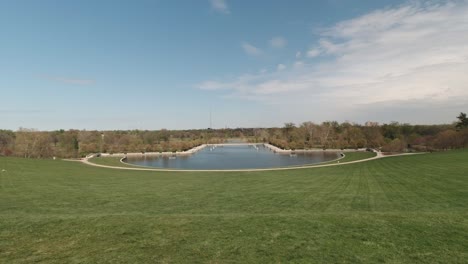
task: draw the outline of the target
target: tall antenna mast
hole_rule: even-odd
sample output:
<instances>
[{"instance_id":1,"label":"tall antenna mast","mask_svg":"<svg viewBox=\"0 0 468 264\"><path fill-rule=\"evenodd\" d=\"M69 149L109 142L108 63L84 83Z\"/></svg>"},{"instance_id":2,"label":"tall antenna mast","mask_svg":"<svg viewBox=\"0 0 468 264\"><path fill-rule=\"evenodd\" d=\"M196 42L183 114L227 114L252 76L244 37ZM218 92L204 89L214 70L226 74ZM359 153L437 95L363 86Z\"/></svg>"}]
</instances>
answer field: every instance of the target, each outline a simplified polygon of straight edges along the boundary
<instances>
[{"instance_id":1,"label":"tall antenna mast","mask_svg":"<svg viewBox=\"0 0 468 264\"><path fill-rule=\"evenodd\" d=\"M210 108L210 124L209 128L212 129L212 115L211 106Z\"/></svg>"}]
</instances>

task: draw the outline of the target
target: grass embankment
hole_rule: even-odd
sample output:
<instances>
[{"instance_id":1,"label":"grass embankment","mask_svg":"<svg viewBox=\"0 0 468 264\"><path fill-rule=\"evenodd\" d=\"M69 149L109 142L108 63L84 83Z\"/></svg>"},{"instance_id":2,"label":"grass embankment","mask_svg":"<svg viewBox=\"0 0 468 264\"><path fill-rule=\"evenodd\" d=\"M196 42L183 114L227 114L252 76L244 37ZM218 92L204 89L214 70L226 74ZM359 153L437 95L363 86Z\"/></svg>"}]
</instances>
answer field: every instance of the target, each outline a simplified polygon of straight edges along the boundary
<instances>
[{"instance_id":1,"label":"grass embankment","mask_svg":"<svg viewBox=\"0 0 468 264\"><path fill-rule=\"evenodd\" d=\"M63 263L77 262L86 263L102 262L123 263L164 262L236 262L259 263L286 262L323 263L337 262L448 263L465 262L468 257L468 150L442 153L394 157L341 166L283 171L255 172L193 172L187 173L114 170L88 166L75 162L0 158L0 181L0 263L28 263L32 262Z\"/></svg>"},{"instance_id":2,"label":"grass embankment","mask_svg":"<svg viewBox=\"0 0 468 264\"><path fill-rule=\"evenodd\" d=\"M341 163L359 160L371 158L376 156L376 153L372 152L345 152L345 157L339 160L340 162ZM333 162L322 163L325 164L332 163L336 163L336 161L331 161Z\"/></svg>"},{"instance_id":3,"label":"grass embankment","mask_svg":"<svg viewBox=\"0 0 468 264\"><path fill-rule=\"evenodd\" d=\"M132 167L134 168L138 166L136 166L129 164L120 162L121 158L122 157L96 157L88 160L89 162L94 163L100 165L112 166L119 167Z\"/></svg>"}]
</instances>

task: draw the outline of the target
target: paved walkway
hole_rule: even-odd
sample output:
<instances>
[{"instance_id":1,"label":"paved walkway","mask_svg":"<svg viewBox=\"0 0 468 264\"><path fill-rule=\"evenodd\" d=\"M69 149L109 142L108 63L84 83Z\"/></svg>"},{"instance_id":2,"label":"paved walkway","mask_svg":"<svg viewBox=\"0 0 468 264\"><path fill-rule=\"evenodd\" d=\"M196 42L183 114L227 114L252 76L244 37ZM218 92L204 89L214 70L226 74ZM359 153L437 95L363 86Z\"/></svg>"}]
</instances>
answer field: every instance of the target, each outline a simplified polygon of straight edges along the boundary
<instances>
[{"instance_id":1,"label":"paved walkway","mask_svg":"<svg viewBox=\"0 0 468 264\"><path fill-rule=\"evenodd\" d=\"M253 169L238 169L216 170L201 170L189 169L191 170L183 169L172 169L137 167L139 166L131 167L124 167L104 165L97 164L90 162L88 158L81 159L80 161L85 164L98 167L123 170L146 171L171 172L244 172L267 171L292 170L299 169L314 168L325 167L338 166L363 162L387 157L402 156L408 155L423 154L421 153L408 153L398 154L386 156L380 152L376 152L377 154L376 156L369 158L360 160L345 162L340 163L337 159L336 163L332 163L302 166L292 167L269 168Z\"/></svg>"}]
</instances>

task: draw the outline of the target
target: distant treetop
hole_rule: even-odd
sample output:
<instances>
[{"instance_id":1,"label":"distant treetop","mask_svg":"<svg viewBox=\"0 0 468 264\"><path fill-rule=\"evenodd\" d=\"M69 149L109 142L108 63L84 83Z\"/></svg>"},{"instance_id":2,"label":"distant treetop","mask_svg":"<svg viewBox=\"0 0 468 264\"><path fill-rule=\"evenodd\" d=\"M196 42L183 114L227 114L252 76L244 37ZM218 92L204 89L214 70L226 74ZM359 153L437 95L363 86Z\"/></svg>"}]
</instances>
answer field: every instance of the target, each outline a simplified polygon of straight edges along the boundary
<instances>
[{"instance_id":1,"label":"distant treetop","mask_svg":"<svg viewBox=\"0 0 468 264\"><path fill-rule=\"evenodd\" d=\"M466 113L461 112L459 116L457 117L459 120L456 125L456 128L459 129L468 128L468 119Z\"/></svg>"}]
</instances>

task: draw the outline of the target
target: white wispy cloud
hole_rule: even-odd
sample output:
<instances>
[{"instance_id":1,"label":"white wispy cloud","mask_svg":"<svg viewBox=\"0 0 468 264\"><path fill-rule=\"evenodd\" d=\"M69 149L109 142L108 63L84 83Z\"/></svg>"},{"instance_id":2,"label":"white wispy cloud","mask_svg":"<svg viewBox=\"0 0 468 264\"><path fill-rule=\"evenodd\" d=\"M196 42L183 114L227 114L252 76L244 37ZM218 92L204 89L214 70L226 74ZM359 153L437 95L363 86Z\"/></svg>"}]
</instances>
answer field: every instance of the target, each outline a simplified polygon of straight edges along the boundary
<instances>
[{"instance_id":1,"label":"white wispy cloud","mask_svg":"<svg viewBox=\"0 0 468 264\"><path fill-rule=\"evenodd\" d=\"M263 51L260 49L247 42L242 42L241 45L242 49L243 47L244 52L248 54L248 55L257 56L263 54Z\"/></svg>"},{"instance_id":2,"label":"white wispy cloud","mask_svg":"<svg viewBox=\"0 0 468 264\"><path fill-rule=\"evenodd\" d=\"M286 69L286 66L283 64L278 64L277 66L277 70L280 71L282 71Z\"/></svg>"},{"instance_id":3,"label":"white wispy cloud","mask_svg":"<svg viewBox=\"0 0 468 264\"><path fill-rule=\"evenodd\" d=\"M282 48L286 46L287 44L287 40L285 38L281 37L274 37L269 41L271 46L274 48Z\"/></svg>"},{"instance_id":4,"label":"white wispy cloud","mask_svg":"<svg viewBox=\"0 0 468 264\"><path fill-rule=\"evenodd\" d=\"M306 53L307 57L324 57L317 62L310 64L299 63L302 67L289 67L283 70L260 75L243 75L233 80L219 81L215 86L212 82L212 89L223 89L232 96L273 104L304 106L300 113L320 119L335 118L340 115L360 120L370 116L374 113L400 113L394 108L409 109L413 107L421 107L426 111L412 111L412 113L420 113L425 116L415 116L411 114L393 117L405 120L411 116L415 120L424 120L431 116L440 116L446 112L454 111L453 106L468 105L468 1L432 2L411 1L401 6L374 11L353 19L339 22L332 26L320 31L319 41L310 44L313 48Z\"/></svg>"},{"instance_id":5,"label":"white wispy cloud","mask_svg":"<svg viewBox=\"0 0 468 264\"><path fill-rule=\"evenodd\" d=\"M297 68L299 67L303 67L304 66L304 62L299 60L297 61L295 61L293 66Z\"/></svg>"},{"instance_id":6,"label":"white wispy cloud","mask_svg":"<svg viewBox=\"0 0 468 264\"><path fill-rule=\"evenodd\" d=\"M307 51L307 57L311 58L319 56L321 53L320 49L316 48L314 48Z\"/></svg>"},{"instance_id":7,"label":"white wispy cloud","mask_svg":"<svg viewBox=\"0 0 468 264\"><path fill-rule=\"evenodd\" d=\"M42 79L46 79L52 81L69 84L84 85L90 85L95 83L95 80L91 79L76 78L57 76L42 75L40 76Z\"/></svg>"},{"instance_id":8,"label":"white wispy cloud","mask_svg":"<svg viewBox=\"0 0 468 264\"><path fill-rule=\"evenodd\" d=\"M229 8L225 0L210 0L211 6L212 8L218 12L226 14L229 14L230 12Z\"/></svg>"}]
</instances>

